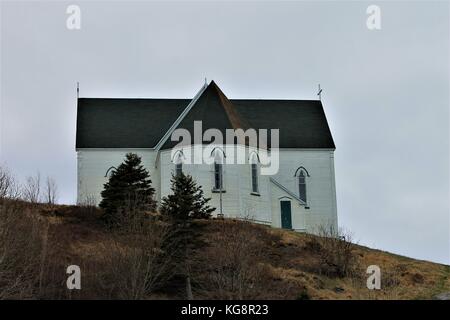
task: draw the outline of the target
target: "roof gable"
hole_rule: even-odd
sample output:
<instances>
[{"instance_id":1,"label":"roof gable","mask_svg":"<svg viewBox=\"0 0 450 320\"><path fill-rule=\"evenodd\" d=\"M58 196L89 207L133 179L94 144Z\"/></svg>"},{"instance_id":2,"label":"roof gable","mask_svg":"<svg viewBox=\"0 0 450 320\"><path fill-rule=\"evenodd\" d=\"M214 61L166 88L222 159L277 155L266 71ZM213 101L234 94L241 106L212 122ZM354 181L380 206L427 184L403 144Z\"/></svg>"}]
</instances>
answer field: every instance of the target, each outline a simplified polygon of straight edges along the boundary
<instances>
[{"instance_id":1,"label":"roof gable","mask_svg":"<svg viewBox=\"0 0 450 320\"><path fill-rule=\"evenodd\" d=\"M207 87L203 92L194 105L182 120L177 127L177 129L185 129L189 131L192 138L194 134L194 121L202 121L202 129L204 131L210 128L215 128L221 131L225 138L226 129L236 129L241 128L245 130L249 127L245 118L241 116L233 104L223 93L213 80ZM178 144L178 141L171 141L169 138L162 147L162 149L166 149L171 148Z\"/></svg>"}]
</instances>

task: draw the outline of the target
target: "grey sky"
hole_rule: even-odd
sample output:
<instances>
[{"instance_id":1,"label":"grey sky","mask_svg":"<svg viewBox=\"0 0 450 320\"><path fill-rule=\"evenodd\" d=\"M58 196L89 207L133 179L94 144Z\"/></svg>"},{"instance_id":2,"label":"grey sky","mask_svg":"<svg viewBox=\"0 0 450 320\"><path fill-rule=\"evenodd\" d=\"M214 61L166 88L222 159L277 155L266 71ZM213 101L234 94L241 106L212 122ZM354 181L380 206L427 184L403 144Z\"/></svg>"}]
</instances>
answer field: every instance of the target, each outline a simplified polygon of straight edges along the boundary
<instances>
[{"instance_id":1,"label":"grey sky","mask_svg":"<svg viewBox=\"0 0 450 320\"><path fill-rule=\"evenodd\" d=\"M37 172L55 177L59 185L61 202L74 203L76 194L76 154L74 149L76 112L76 81L80 81L82 97L193 97L206 78L215 80L229 98L315 99L318 82L324 87L323 102L337 148L335 158L339 223L354 233L356 239L363 244L417 258L450 263L449 174L449 8L448 2L374 2L381 7L382 30L372 32L366 28L366 7L373 2L272 2L218 3L192 2L81 2L1 2L1 117L0 163L5 164L21 178ZM67 5L79 4L82 13L81 30L72 32L66 28Z\"/></svg>"}]
</instances>

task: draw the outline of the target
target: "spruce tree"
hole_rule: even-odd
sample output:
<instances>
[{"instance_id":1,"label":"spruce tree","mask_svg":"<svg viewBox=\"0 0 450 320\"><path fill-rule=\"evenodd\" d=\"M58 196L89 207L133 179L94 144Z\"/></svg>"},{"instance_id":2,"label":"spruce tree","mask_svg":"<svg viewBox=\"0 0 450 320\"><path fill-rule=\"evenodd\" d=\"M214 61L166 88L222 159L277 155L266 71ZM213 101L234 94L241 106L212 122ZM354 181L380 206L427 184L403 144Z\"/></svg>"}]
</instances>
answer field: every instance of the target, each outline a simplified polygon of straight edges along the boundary
<instances>
[{"instance_id":1,"label":"spruce tree","mask_svg":"<svg viewBox=\"0 0 450 320\"><path fill-rule=\"evenodd\" d=\"M179 222L191 219L207 219L211 217L211 213L216 209L209 207L208 203L211 198L205 198L202 188L196 184L191 175L180 174L172 177L171 182L171 189L173 193L162 199L161 214L166 215L172 219Z\"/></svg>"},{"instance_id":2,"label":"spruce tree","mask_svg":"<svg viewBox=\"0 0 450 320\"><path fill-rule=\"evenodd\" d=\"M162 199L162 204L160 209L161 213L170 223L172 227L171 237L167 240L171 247L165 250L172 252L173 266L176 276L181 276L184 280L188 299L192 299L192 293L190 273L189 258L191 255L191 251L203 245L199 243L199 238L201 225L193 223L192 219L206 219L210 218L211 214L215 209L207 205L211 198L205 198L201 187L197 185L191 176L182 173L172 177L171 184L172 194Z\"/></svg>"},{"instance_id":3,"label":"spruce tree","mask_svg":"<svg viewBox=\"0 0 450 320\"><path fill-rule=\"evenodd\" d=\"M102 200L99 205L104 211L104 220L111 224L122 224L127 215L140 213L141 214L146 212L155 210L156 204L153 197L155 192L151 185L152 182L148 171L142 166L141 159L138 155L132 153L128 153L124 162L117 167L111 174L108 182L104 184L104 189L101 194Z\"/></svg>"}]
</instances>

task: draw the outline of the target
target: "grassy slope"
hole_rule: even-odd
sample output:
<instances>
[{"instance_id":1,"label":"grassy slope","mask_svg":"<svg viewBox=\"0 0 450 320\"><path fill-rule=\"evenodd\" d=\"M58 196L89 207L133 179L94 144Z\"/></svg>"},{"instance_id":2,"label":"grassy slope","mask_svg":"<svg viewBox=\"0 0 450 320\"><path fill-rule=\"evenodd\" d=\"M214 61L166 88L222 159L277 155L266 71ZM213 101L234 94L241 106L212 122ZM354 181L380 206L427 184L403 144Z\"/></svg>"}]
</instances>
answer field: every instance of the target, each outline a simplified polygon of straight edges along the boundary
<instances>
[{"instance_id":1,"label":"grassy slope","mask_svg":"<svg viewBox=\"0 0 450 320\"><path fill-rule=\"evenodd\" d=\"M280 234L282 243L290 244L299 251L297 256L285 257L286 261L280 273L296 277L299 270L307 275L306 285L313 299L430 299L435 295L442 292L450 291L450 266L442 265L426 261L417 260L357 245L354 246L354 251L358 258L360 267L359 274L349 278L331 278L309 272L302 271L302 260L315 259L307 254L302 256L301 252L305 246L308 235L280 230L272 230L271 232ZM365 269L370 265L377 265L381 267L382 290L367 290L366 285L366 278ZM341 292L336 292L336 287L345 289Z\"/></svg>"},{"instance_id":2,"label":"grassy slope","mask_svg":"<svg viewBox=\"0 0 450 320\"><path fill-rule=\"evenodd\" d=\"M254 262L264 266L267 274L267 295L262 295L263 298L297 299L304 290L311 299L430 299L438 293L450 291L450 267L425 261L421 261L357 245L353 247L358 259L359 268L354 276L345 278L328 277L318 272L318 254L307 247L312 236L278 229L269 228L258 225L251 225L251 229L257 230L258 240L263 254ZM50 223L49 232L49 242L52 248L49 260L54 260L55 265L82 264L86 261L98 259L99 246L107 247L110 240L108 233L92 219L79 217L78 207L62 206L55 211L47 211L43 214ZM203 237L206 244L212 251L221 249L219 241L215 241L220 231L220 223L234 224L239 229L241 222L212 220L204 223ZM366 288L366 267L374 264L380 266L382 273L382 290L372 291ZM163 295L162 298L174 298L169 295ZM226 239L226 235L219 235L222 239ZM278 291L274 295L268 291ZM201 256L204 250L198 251Z\"/></svg>"}]
</instances>

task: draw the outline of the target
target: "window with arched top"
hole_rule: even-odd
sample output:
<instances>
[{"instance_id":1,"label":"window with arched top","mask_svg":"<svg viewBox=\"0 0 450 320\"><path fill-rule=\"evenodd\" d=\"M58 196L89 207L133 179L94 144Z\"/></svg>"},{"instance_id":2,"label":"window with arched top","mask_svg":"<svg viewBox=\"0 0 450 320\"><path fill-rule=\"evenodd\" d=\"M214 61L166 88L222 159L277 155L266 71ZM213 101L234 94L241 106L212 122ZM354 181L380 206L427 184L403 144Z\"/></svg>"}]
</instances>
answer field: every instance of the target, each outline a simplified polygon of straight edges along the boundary
<instances>
[{"instance_id":1,"label":"window with arched top","mask_svg":"<svg viewBox=\"0 0 450 320\"><path fill-rule=\"evenodd\" d=\"M294 176L298 179L297 184L298 182L298 188L299 198L306 203L307 201L307 177L309 177L309 174L307 170L303 167L299 167L296 171Z\"/></svg>"},{"instance_id":2,"label":"window with arched top","mask_svg":"<svg viewBox=\"0 0 450 320\"><path fill-rule=\"evenodd\" d=\"M303 171L300 171L299 177L298 178L299 194L299 198L305 202L306 202L306 177Z\"/></svg>"},{"instance_id":3,"label":"window with arched top","mask_svg":"<svg viewBox=\"0 0 450 320\"><path fill-rule=\"evenodd\" d=\"M214 157L214 190L219 191L223 191L224 186L223 183L223 166L225 155L224 151L222 149L218 148L214 148L210 155Z\"/></svg>"},{"instance_id":4,"label":"window with arched top","mask_svg":"<svg viewBox=\"0 0 450 320\"><path fill-rule=\"evenodd\" d=\"M178 176L182 174L183 172L183 162L185 158L185 157L182 151L178 151L175 155L173 159L173 161L175 164L175 176Z\"/></svg>"},{"instance_id":5,"label":"window with arched top","mask_svg":"<svg viewBox=\"0 0 450 320\"><path fill-rule=\"evenodd\" d=\"M252 163L251 166L252 185L252 192L255 193L259 193L258 176L258 166L256 163Z\"/></svg>"},{"instance_id":6,"label":"window with arched top","mask_svg":"<svg viewBox=\"0 0 450 320\"><path fill-rule=\"evenodd\" d=\"M259 158L257 153L252 153L250 156L251 174L251 181L252 193L255 194L259 194L259 165L258 167Z\"/></svg>"},{"instance_id":7,"label":"window with arched top","mask_svg":"<svg viewBox=\"0 0 450 320\"><path fill-rule=\"evenodd\" d=\"M214 162L214 189L218 190L222 190L223 188L223 164L218 162Z\"/></svg>"}]
</instances>

